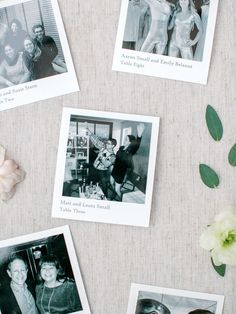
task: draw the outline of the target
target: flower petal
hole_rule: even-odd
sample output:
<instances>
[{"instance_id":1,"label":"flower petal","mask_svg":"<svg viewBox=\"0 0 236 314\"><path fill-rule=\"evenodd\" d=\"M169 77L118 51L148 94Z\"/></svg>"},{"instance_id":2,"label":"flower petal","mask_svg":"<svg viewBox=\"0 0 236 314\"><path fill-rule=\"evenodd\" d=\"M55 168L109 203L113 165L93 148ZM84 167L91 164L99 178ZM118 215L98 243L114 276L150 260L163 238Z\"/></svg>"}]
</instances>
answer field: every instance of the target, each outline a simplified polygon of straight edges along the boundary
<instances>
[{"instance_id":1,"label":"flower petal","mask_svg":"<svg viewBox=\"0 0 236 314\"><path fill-rule=\"evenodd\" d=\"M212 253L212 257L214 261L217 260L222 264L232 265L236 265L236 243L228 247L219 247L213 250Z\"/></svg>"},{"instance_id":2,"label":"flower petal","mask_svg":"<svg viewBox=\"0 0 236 314\"><path fill-rule=\"evenodd\" d=\"M0 193L0 200L4 202L10 200L8 199L12 198L16 191L15 187L13 188L12 188L10 192L7 193L5 192Z\"/></svg>"},{"instance_id":3,"label":"flower petal","mask_svg":"<svg viewBox=\"0 0 236 314\"><path fill-rule=\"evenodd\" d=\"M200 246L205 249L209 251L213 249L214 248L219 245L219 239L217 235L217 233L214 227L215 226L209 226L202 234L200 238Z\"/></svg>"},{"instance_id":4,"label":"flower petal","mask_svg":"<svg viewBox=\"0 0 236 314\"><path fill-rule=\"evenodd\" d=\"M17 183L18 183L24 180L26 175L26 173L23 169L19 168L14 171L16 172L14 172L17 177Z\"/></svg>"},{"instance_id":5,"label":"flower petal","mask_svg":"<svg viewBox=\"0 0 236 314\"><path fill-rule=\"evenodd\" d=\"M11 174L13 172L18 168L18 166L15 162L14 160L5 160L1 166L0 169L0 176L7 176Z\"/></svg>"},{"instance_id":6,"label":"flower petal","mask_svg":"<svg viewBox=\"0 0 236 314\"><path fill-rule=\"evenodd\" d=\"M219 255L219 251L214 249L211 251L211 256L215 265L218 266L222 265L223 264L224 264L221 259Z\"/></svg>"},{"instance_id":7,"label":"flower petal","mask_svg":"<svg viewBox=\"0 0 236 314\"><path fill-rule=\"evenodd\" d=\"M5 148L1 145L0 146L0 164L1 166L5 158L5 152L6 152Z\"/></svg>"}]
</instances>

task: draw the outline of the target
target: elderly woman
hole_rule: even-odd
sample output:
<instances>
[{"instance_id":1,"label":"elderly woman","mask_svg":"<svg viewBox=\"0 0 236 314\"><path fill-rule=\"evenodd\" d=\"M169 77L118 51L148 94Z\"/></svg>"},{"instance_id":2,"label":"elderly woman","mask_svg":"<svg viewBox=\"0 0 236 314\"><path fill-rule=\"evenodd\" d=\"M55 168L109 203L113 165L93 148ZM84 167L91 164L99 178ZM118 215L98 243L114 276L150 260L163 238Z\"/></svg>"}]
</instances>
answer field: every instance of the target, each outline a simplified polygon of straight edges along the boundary
<instances>
[{"instance_id":1,"label":"elderly woman","mask_svg":"<svg viewBox=\"0 0 236 314\"><path fill-rule=\"evenodd\" d=\"M169 30L173 28L173 32L171 38L169 46L168 55L173 57L177 57L181 56L182 58L192 60L193 58L193 51L192 47L198 42L202 35L202 23L200 17L196 11L195 7L192 0L178 0L176 6L176 10L169 26ZM191 33L195 25L197 27L198 31L194 39L191 39Z\"/></svg>"},{"instance_id":2,"label":"elderly woman","mask_svg":"<svg viewBox=\"0 0 236 314\"><path fill-rule=\"evenodd\" d=\"M41 314L54 314L62 314L71 313L82 310L81 304L77 289L75 283L71 280L65 277L61 266L56 256L52 254L42 257L39 263L40 271L40 276L44 282L36 287L36 303L39 310Z\"/></svg>"},{"instance_id":3,"label":"elderly woman","mask_svg":"<svg viewBox=\"0 0 236 314\"><path fill-rule=\"evenodd\" d=\"M13 19L10 24L10 29L8 34L7 41L15 50L17 52L23 52L24 48L24 40L27 36L27 32L22 29L22 26L19 20L17 19Z\"/></svg>"},{"instance_id":4,"label":"elderly woman","mask_svg":"<svg viewBox=\"0 0 236 314\"><path fill-rule=\"evenodd\" d=\"M31 79L34 80L44 78L55 74L52 64L47 61L48 59L46 53L43 48L40 49L37 44L33 41L33 39L29 37L26 37L24 41L24 47L23 58L26 65L31 74Z\"/></svg>"},{"instance_id":5,"label":"elderly woman","mask_svg":"<svg viewBox=\"0 0 236 314\"><path fill-rule=\"evenodd\" d=\"M0 84L1 88L8 87L30 81L30 73L25 64L23 58L22 53L20 53L16 52L14 48L9 44L7 44L4 48L4 59L0 67Z\"/></svg>"},{"instance_id":6,"label":"elderly woman","mask_svg":"<svg viewBox=\"0 0 236 314\"><path fill-rule=\"evenodd\" d=\"M141 48L141 51L146 52L152 52L155 46L156 54L163 55L165 51L168 39L168 33L167 35L168 26L170 19L173 13L174 6L166 0L143 0L148 4L150 8L152 18L149 32Z\"/></svg>"}]
</instances>

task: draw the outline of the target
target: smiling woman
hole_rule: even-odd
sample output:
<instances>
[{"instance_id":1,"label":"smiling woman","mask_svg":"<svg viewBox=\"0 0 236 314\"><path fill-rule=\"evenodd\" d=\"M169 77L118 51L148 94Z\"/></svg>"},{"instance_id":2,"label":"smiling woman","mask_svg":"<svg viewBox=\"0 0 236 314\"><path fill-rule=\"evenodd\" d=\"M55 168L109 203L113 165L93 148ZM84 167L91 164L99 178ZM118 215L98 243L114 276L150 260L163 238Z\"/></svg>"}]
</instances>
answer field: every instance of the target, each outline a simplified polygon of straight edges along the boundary
<instances>
[{"instance_id":1,"label":"smiling woman","mask_svg":"<svg viewBox=\"0 0 236 314\"><path fill-rule=\"evenodd\" d=\"M3 87L8 87L27 82L30 80L30 73L26 66L25 65L23 58L22 53L16 52L16 51L10 44L6 44L4 47L4 59L0 67L0 87L5 88Z\"/></svg>"},{"instance_id":2,"label":"smiling woman","mask_svg":"<svg viewBox=\"0 0 236 314\"><path fill-rule=\"evenodd\" d=\"M80 300L75 283L70 279L65 277L64 272L56 256L52 254L43 256L39 262L40 272L40 276L43 282L43 283L36 287L36 302L40 313L71 313L77 311L82 310L82 308Z\"/></svg>"}]
</instances>

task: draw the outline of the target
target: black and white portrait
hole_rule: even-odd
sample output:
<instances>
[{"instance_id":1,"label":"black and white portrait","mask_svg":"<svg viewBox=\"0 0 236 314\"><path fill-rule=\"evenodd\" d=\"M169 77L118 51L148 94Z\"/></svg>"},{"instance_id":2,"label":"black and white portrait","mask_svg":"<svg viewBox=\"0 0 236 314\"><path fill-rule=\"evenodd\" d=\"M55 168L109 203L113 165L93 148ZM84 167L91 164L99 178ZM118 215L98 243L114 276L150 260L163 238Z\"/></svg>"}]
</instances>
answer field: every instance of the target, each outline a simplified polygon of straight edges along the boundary
<instances>
[{"instance_id":1,"label":"black and white portrait","mask_svg":"<svg viewBox=\"0 0 236 314\"><path fill-rule=\"evenodd\" d=\"M121 221L130 221L137 219L142 226L149 217L153 183L158 133L159 119L154 117L128 115L116 113L89 111L65 108L63 113L55 184L53 209L57 215L65 217L76 217L81 216L93 219ZM128 208L125 213L118 208ZM100 215L103 210L107 215Z\"/></svg>"},{"instance_id":2,"label":"black and white portrait","mask_svg":"<svg viewBox=\"0 0 236 314\"><path fill-rule=\"evenodd\" d=\"M146 285L132 284L131 289L129 303L128 307L127 314L186 314L222 314L224 297L223 296L211 294L194 292L190 291L182 290L171 289Z\"/></svg>"},{"instance_id":3,"label":"black and white portrait","mask_svg":"<svg viewBox=\"0 0 236 314\"><path fill-rule=\"evenodd\" d=\"M79 90L78 84L73 65L58 5L56 0L6 0L0 2L0 110L11 108L23 104L67 93L71 91Z\"/></svg>"},{"instance_id":4,"label":"black and white portrait","mask_svg":"<svg viewBox=\"0 0 236 314\"><path fill-rule=\"evenodd\" d=\"M112 69L117 71L121 71L177 80L202 84L206 84L209 70L218 6L219 0L211 1L213 0L122 0L120 15Z\"/></svg>"},{"instance_id":5,"label":"black and white portrait","mask_svg":"<svg viewBox=\"0 0 236 314\"><path fill-rule=\"evenodd\" d=\"M70 258L69 253L70 248L65 237L65 232L69 237L68 228L61 227L55 235L54 231L45 232L35 239L36 234L32 234L34 239L26 242L19 241L14 244L2 247L2 242L0 242L0 314L7 314L20 313L27 314L60 313L83 313L83 305L76 281L77 279L73 269L78 267L78 265L73 265ZM52 236L48 234L54 233Z\"/></svg>"},{"instance_id":6,"label":"black and white portrait","mask_svg":"<svg viewBox=\"0 0 236 314\"><path fill-rule=\"evenodd\" d=\"M40 0L33 0L0 9L0 88L11 87L11 86L56 75L67 72L67 68L64 57L59 35L57 29L56 23L50 1Z\"/></svg>"},{"instance_id":7,"label":"black and white portrait","mask_svg":"<svg viewBox=\"0 0 236 314\"><path fill-rule=\"evenodd\" d=\"M127 121L89 117L83 117L72 115L69 129L65 168L63 192L63 196L87 198L102 200L137 203L145 204L146 185L148 170L148 164L150 148L151 127L151 123L142 123L134 121Z\"/></svg>"},{"instance_id":8,"label":"black and white portrait","mask_svg":"<svg viewBox=\"0 0 236 314\"><path fill-rule=\"evenodd\" d=\"M122 48L144 52L153 53L160 55L166 55L172 57L177 57L190 60L202 61L205 41L208 18L210 4L210 0L129 0L128 4L128 8L123 40Z\"/></svg>"}]
</instances>

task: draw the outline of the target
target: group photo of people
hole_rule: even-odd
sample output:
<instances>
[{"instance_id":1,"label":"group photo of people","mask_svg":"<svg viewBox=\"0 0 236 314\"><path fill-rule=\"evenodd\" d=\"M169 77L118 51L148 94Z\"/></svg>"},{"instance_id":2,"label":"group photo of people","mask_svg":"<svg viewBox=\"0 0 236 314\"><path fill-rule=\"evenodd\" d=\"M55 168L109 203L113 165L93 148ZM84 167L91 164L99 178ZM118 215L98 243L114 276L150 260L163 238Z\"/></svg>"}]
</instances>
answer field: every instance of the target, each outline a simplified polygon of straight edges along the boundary
<instances>
[{"instance_id":1,"label":"group photo of people","mask_svg":"<svg viewBox=\"0 0 236 314\"><path fill-rule=\"evenodd\" d=\"M148 171L150 144L152 124L135 121L127 121L90 117L82 118L73 114L71 118L67 143L66 159L63 189L62 195L72 197L114 201L145 204L145 199Z\"/></svg>"},{"instance_id":2,"label":"group photo of people","mask_svg":"<svg viewBox=\"0 0 236 314\"><path fill-rule=\"evenodd\" d=\"M128 8L123 39L122 48L161 55L197 61L202 61L203 57L210 3L210 0L128 0Z\"/></svg>"},{"instance_id":3,"label":"group photo of people","mask_svg":"<svg viewBox=\"0 0 236 314\"><path fill-rule=\"evenodd\" d=\"M0 87L1 89L40 79L67 72L67 67L65 62L62 48L53 11L50 0L31 0L3 8L0 8Z\"/></svg>"},{"instance_id":4,"label":"group photo of people","mask_svg":"<svg viewBox=\"0 0 236 314\"><path fill-rule=\"evenodd\" d=\"M16 245L5 248L0 248L0 314L44 314L48 313L61 314L72 313L83 310L75 281L63 233L58 235L49 237L26 243Z\"/></svg>"}]
</instances>

